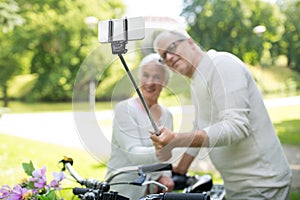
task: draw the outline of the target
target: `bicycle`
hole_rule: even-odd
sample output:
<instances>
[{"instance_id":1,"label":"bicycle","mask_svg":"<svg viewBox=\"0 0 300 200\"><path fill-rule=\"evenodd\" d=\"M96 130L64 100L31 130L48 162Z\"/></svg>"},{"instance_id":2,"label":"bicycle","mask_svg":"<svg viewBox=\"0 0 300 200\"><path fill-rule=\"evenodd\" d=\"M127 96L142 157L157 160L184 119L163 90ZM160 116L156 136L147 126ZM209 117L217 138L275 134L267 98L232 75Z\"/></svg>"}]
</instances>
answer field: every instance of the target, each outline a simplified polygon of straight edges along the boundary
<instances>
[{"instance_id":1,"label":"bicycle","mask_svg":"<svg viewBox=\"0 0 300 200\"><path fill-rule=\"evenodd\" d=\"M213 200L225 200L225 196L226 194L224 186L221 184L214 184L211 176L207 174L201 176L197 175L191 176L188 174L183 175L175 173L172 172L172 178L175 184L174 190L176 191L180 190L184 193L206 193L210 195L210 199Z\"/></svg>"},{"instance_id":2,"label":"bicycle","mask_svg":"<svg viewBox=\"0 0 300 200\"><path fill-rule=\"evenodd\" d=\"M147 173L168 170L172 170L172 164L166 163L162 164L144 165L126 167L119 169L108 176L105 181L101 181L94 179L85 179L80 176L75 170L72 166L73 164L73 159L65 157L64 159L59 162L63 163L62 171L68 171L75 181L85 187L73 187L73 194L83 200L128 200L130 199L120 194L116 191L110 191L110 182L117 176L124 173L137 173L139 177L138 179L132 181L119 183L114 184L126 184L140 186L153 184L167 191L167 187L156 181L150 180L146 180ZM201 178L194 176L186 176L185 183L182 182L182 175L181 178L181 183L174 179L174 180L178 187L175 189L180 189L180 187L184 187L188 186L189 189L184 189L182 193L174 192L168 192L156 194L150 194L140 198L140 200L177 200L181 199L202 200L208 200L210 199L217 200L217 198L211 198L210 193L213 197L217 193L210 189L214 188L213 187L211 179L208 179L208 176L202 177ZM203 191L205 190L211 190L209 191Z\"/></svg>"}]
</instances>

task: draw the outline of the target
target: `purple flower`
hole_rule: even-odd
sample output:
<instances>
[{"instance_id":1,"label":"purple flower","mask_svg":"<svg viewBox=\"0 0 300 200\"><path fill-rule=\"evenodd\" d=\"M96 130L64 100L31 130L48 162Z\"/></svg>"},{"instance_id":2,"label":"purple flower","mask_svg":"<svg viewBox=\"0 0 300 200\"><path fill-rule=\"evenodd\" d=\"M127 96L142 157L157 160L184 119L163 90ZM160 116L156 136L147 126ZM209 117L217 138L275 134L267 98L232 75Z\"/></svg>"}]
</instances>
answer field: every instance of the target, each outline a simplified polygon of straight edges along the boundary
<instances>
[{"instance_id":1,"label":"purple flower","mask_svg":"<svg viewBox=\"0 0 300 200\"><path fill-rule=\"evenodd\" d=\"M0 199L3 199L8 197L9 196L11 191L12 191L10 187L11 186L5 185L3 185L0 189Z\"/></svg>"},{"instance_id":2,"label":"purple flower","mask_svg":"<svg viewBox=\"0 0 300 200\"><path fill-rule=\"evenodd\" d=\"M29 191L25 188L23 188L19 185L15 185L17 186L14 186L13 190L10 195L9 198L10 196L9 200L22 200L24 196L29 195L27 194L31 191Z\"/></svg>"},{"instance_id":3,"label":"purple flower","mask_svg":"<svg viewBox=\"0 0 300 200\"><path fill-rule=\"evenodd\" d=\"M43 169L38 169L34 170L28 180L23 180L21 184L17 184L11 190L10 186L6 185L1 186L0 191L0 199L7 200L26 200L49 199L53 199L53 198L55 194L55 200L56 198L55 190L61 189L60 184L61 181L65 178L65 174L62 172L56 173L58 172L53 172L53 175L54 179L49 183L51 184L47 185L46 174L46 167L41 168ZM25 169L23 165L23 167L27 174L29 168L29 170L35 169L34 168L31 163L31 166L25 165Z\"/></svg>"},{"instance_id":4,"label":"purple flower","mask_svg":"<svg viewBox=\"0 0 300 200\"><path fill-rule=\"evenodd\" d=\"M50 182L49 186L56 189L61 189L60 186L60 182L65 178L65 174L62 172L56 173L58 172L53 172L53 175L54 179Z\"/></svg>"},{"instance_id":5,"label":"purple flower","mask_svg":"<svg viewBox=\"0 0 300 200\"><path fill-rule=\"evenodd\" d=\"M35 169L37 170L33 171L32 176L34 177L30 178L29 177L29 181L30 181L34 182L34 186L39 189L41 189L45 187L46 185L47 180L46 179L46 167L41 168L43 169Z\"/></svg>"}]
</instances>

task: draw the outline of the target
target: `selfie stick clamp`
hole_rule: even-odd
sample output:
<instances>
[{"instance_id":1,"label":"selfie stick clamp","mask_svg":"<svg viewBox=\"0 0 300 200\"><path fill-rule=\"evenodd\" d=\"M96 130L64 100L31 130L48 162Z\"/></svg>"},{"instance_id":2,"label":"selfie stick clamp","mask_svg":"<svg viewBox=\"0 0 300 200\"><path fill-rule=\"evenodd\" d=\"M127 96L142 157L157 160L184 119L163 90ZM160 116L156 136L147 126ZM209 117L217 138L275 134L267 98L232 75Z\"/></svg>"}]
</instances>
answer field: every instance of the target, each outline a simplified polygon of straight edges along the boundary
<instances>
[{"instance_id":1,"label":"selfie stick clamp","mask_svg":"<svg viewBox=\"0 0 300 200\"><path fill-rule=\"evenodd\" d=\"M112 53L113 54L117 54L119 57L131 81L138 95L147 114L150 120L152 126L156 135L160 135L160 132L156 124L153 119L153 118L145 101L130 71L122 54L124 54L127 52L126 45L128 42L128 20L126 17L123 21L123 26L124 40L114 41L113 34L114 27L114 22L111 20L109 20L108 25L108 42L111 43Z\"/></svg>"}]
</instances>

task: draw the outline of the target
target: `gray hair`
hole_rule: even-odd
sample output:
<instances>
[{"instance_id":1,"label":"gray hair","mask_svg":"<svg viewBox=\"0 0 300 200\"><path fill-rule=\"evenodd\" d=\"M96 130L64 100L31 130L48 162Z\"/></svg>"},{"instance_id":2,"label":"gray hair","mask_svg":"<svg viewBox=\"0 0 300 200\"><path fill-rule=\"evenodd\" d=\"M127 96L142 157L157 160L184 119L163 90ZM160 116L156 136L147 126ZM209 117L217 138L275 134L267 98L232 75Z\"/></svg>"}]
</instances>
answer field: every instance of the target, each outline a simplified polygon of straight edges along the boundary
<instances>
[{"instance_id":1,"label":"gray hair","mask_svg":"<svg viewBox=\"0 0 300 200\"><path fill-rule=\"evenodd\" d=\"M186 31L168 30L166 31L164 31L158 34L153 43L153 46L155 50L156 52L157 50L158 45L161 40L169 37L173 37L177 39L189 39L190 37Z\"/></svg>"},{"instance_id":2,"label":"gray hair","mask_svg":"<svg viewBox=\"0 0 300 200\"><path fill-rule=\"evenodd\" d=\"M141 79L142 75L143 67L148 64L150 63L154 63L161 67L161 68L164 72L165 78L165 83L168 83L168 81L172 75L172 73L170 69L166 66L160 62L160 58L159 54L155 53L151 53L143 58L139 66L138 72L138 76L139 80Z\"/></svg>"}]
</instances>

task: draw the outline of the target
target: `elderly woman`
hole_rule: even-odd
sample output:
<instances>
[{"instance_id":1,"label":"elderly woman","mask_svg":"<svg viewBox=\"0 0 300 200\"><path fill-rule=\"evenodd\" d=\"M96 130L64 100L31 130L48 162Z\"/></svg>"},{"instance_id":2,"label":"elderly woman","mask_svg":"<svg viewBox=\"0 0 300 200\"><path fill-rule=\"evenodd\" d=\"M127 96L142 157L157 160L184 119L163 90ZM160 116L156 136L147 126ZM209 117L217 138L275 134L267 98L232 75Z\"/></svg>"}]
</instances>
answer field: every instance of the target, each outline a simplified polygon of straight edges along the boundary
<instances>
[{"instance_id":1,"label":"elderly woman","mask_svg":"<svg viewBox=\"0 0 300 200\"><path fill-rule=\"evenodd\" d=\"M118 168L144 164L152 164L161 162L156 156L155 149L150 138L149 131L152 128L151 123L139 97L133 97L120 102L116 106L114 112L112 143L111 142L112 149L111 156L107 165L107 175ZM158 104L158 99L163 88L167 83L171 73L168 68L163 65L159 62L160 56L157 54L150 54L141 61L139 68L138 76L140 83L141 92L155 122L160 127L167 127L171 129L173 128L173 119L169 110L165 107ZM138 199L146 194L146 186L133 186L124 184L126 185L119 185L111 186L111 190L115 190L120 194L128 197L131 199ZM173 190L174 184L171 178L171 172L159 172L151 173L149 178L157 181L167 186L169 191ZM132 181L138 178L137 175L130 174L127 174L116 177L112 182L127 182Z\"/></svg>"}]
</instances>

